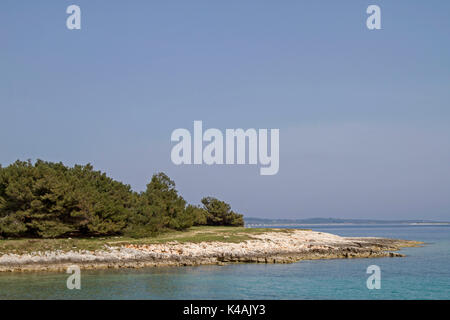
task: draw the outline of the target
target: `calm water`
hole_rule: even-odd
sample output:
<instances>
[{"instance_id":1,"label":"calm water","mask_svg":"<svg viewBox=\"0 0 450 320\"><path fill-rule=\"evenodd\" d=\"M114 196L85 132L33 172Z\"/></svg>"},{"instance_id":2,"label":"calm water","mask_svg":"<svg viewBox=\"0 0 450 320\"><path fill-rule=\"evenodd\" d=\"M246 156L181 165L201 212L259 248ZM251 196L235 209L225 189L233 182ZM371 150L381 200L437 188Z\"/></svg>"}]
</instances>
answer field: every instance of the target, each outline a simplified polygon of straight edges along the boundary
<instances>
[{"instance_id":1,"label":"calm water","mask_svg":"<svg viewBox=\"0 0 450 320\"><path fill-rule=\"evenodd\" d=\"M311 229L347 236L375 236L419 240L427 243L426 247L405 249L401 252L407 254L407 258L385 258L369 259L304 261L292 264L282 265L245 264L221 266L180 267L154 268L135 270L103 271L82 271L82 290L67 290L66 285L67 274L60 273L0 274L0 299L450 299L450 226L319 226ZM381 269L381 290L366 289L367 266L377 264Z\"/></svg>"}]
</instances>

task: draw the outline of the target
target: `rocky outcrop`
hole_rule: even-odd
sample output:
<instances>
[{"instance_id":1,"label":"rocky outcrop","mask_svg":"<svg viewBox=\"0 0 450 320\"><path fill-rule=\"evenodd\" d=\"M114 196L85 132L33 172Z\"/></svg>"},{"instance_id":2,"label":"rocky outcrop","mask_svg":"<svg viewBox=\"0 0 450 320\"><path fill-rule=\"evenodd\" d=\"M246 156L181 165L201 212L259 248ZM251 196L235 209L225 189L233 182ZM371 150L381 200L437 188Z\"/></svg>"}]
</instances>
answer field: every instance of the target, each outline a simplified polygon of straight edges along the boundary
<instances>
[{"instance_id":1,"label":"rocky outcrop","mask_svg":"<svg viewBox=\"0 0 450 320\"><path fill-rule=\"evenodd\" d=\"M102 250L92 251L57 251L35 252L28 254L5 254L0 256L0 271L55 271L64 270L71 265L77 265L84 269L115 268L136 268L156 266L190 266L208 264L247 263L289 263L301 260L348 258L399 257L404 255L394 252L402 247L417 246L420 242L379 238L347 238L325 233L306 230L294 230L290 232L269 232L257 235L252 235L252 239L238 243L212 242L190 243L179 243L175 241L161 244L135 245L131 244L114 247L106 247Z\"/></svg>"}]
</instances>

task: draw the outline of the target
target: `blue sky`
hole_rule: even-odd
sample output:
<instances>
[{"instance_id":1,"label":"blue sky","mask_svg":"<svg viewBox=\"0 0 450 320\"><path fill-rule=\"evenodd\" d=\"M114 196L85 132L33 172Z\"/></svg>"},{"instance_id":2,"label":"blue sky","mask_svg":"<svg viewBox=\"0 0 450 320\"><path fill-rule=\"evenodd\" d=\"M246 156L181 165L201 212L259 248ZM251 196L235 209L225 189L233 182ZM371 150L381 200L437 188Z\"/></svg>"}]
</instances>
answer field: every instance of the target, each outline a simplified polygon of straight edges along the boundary
<instances>
[{"instance_id":1,"label":"blue sky","mask_svg":"<svg viewBox=\"0 0 450 320\"><path fill-rule=\"evenodd\" d=\"M4 166L18 159L39 158L68 164L87 163L142 191L153 173L162 170L175 180L182 196L196 204L203 196L212 195L230 202L234 209L249 216L291 218L324 217L396 219L450 219L450 25L448 1L212 1L43 1L3 0L0 5L0 163ZM202 120L205 128L280 128L280 172L274 176L260 176L258 166L174 166L170 159L170 135L175 128L192 128L193 120ZM382 30L370 31L365 27L366 9L369 4L378 4L382 11ZM69 31L66 27L66 7L72 4L80 5L82 13L82 30Z\"/></svg>"}]
</instances>

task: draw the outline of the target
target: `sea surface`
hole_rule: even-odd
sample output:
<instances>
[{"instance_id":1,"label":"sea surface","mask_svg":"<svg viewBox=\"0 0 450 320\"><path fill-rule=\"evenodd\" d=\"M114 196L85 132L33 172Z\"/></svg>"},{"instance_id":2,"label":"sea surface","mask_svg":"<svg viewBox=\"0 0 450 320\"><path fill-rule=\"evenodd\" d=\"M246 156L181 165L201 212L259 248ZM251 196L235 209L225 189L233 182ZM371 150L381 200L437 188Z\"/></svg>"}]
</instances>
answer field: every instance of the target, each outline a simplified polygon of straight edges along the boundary
<instances>
[{"instance_id":1,"label":"sea surface","mask_svg":"<svg viewBox=\"0 0 450 320\"><path fill-rule=\"evenodd\" d=\"M306 226L310 229L346 236L372 236L425 241L425 246L417 248L406 248L400 251L408 256L403 258L345 259L305 261L291 264L239 264L222 266L168 267L137 269L81 271L81 290L68 290L66 284L68 273L0 273L0 299L450 299L450 226L446 225L437 226L423 225L359 225L323 226ZM365 284L369 276L366 272L369 265L378 265L381 270L381 288L369 290Z\"/></svg>"}]
</instances>

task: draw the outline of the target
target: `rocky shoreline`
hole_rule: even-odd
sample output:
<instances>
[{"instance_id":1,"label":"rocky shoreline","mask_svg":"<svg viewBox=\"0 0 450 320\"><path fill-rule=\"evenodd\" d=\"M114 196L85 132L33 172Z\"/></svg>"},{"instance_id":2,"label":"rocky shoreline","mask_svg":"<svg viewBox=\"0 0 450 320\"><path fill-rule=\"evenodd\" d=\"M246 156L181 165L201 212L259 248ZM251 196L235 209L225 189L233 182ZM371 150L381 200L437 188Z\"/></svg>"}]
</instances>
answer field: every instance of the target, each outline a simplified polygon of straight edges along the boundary
<instances>
[{"instance_id":1,"label":"rocky shoreline","mask_svg":"<svg viewBox=\"0 0 450 320\"><path fill-rule=\"evenodd\" d=\"M290 263L302 260L348 258L403 257L397 251L403 247L417 246L422 243L416 241L378 238L357 238L342 237L327 233L305 230L293 230L289 232L268 232L252 236L252 239L237 243L217 242L179 243L175 241L159 244L125 244L118 246L105 246L102 250L90 251L86 250L74 251L58 251L33 252L25 254L0 254L0 272L55 271L62 271L73 265L78 265L81 269L134 268L166 266L192 266L210 264L245 263Z\"/></svg>"}]
</instances>

